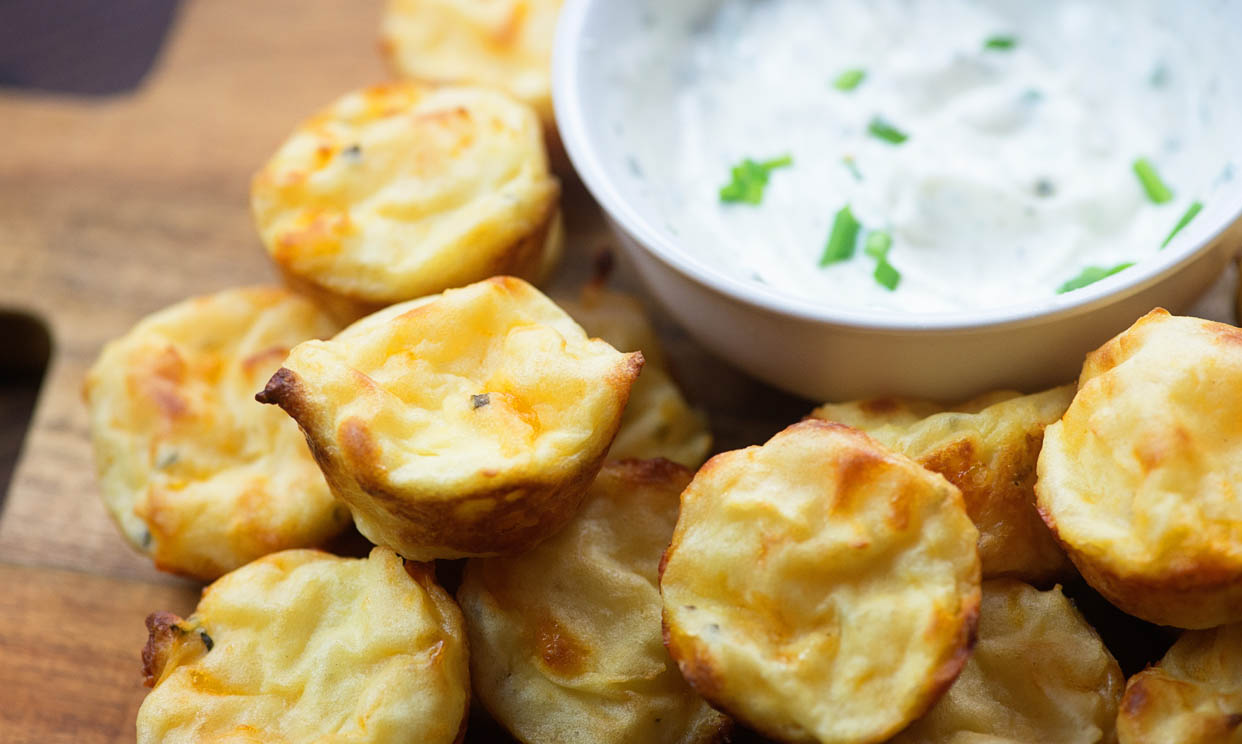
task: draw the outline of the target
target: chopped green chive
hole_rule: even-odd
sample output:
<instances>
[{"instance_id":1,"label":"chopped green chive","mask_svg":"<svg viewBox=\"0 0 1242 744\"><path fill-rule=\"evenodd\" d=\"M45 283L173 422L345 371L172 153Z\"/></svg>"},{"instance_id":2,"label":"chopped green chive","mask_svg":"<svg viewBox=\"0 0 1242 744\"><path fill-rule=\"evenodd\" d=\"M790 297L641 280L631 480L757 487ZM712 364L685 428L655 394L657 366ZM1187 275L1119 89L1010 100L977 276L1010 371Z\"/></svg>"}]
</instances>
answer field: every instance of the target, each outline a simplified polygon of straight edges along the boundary
<instances>
[{"instance_id":1,"label":"chopped green chive","mask_svg":"<svg viewBox=\"0 0 1242 744\"><path fill-rule=\"evenodd\" d=\"M1010 35L995 35L986 39L983 46L987 50L994 50L1005 51L1012 50L1017 44L1017 37Z\"/></svg>"},{"instance_id":2,"label":"chopped green chive","mask_svg":"<svg viewBox=\"0 0 1242 744\"><path fill-rule=\"evenodd\" d=\"M747 158L731 169L731 182L720 189L719 198L723 203L742 203L757 205L762 201L764 190L767 184L772 170L792 165L792 156L786 155L781 157L760 162Z\"/></svg>"},{"instance_id":3,"label":"chopped green chive","mask_svg":"<svg viewBox=\"0 0 1242 744\"><path fill-rule=\"evenodd\" d=\"M1203 208L1203 204L1199 201L1195 201L1190 205L1169 234L1161 244L1161 249L1167 246L1171 241L1188 223L1192 221Z\"/></svg>"},{"instance_id":4,"label":"chopped green chive","mask_svg":"<svg viewBox=\"0 0 1242 744\"><path fill-rule=\"evenodd\" d=\"M837 89L843 91L850 91L856 88L866 78L866 71L860 68L853 68L842 71L833 81L833 86Z\"/></svg>"},{"instance_id":5,"label":"chopped green chive","mask_svg":"<svg viewBox=\"0 0 1242 744\"><path fill-rule=\"evenodd\" d=\"M879 259L884 259L891 248L892 242L891 236L887 232L877 230L869 233L864 244L864 253L869 256Z\"/></svg>"},{"instance_id":6,"label":"chopped green chive","mask_svg":"<svg viewBox=\"0 0 1242 744\"><path fill-rule=\"evenodd\" d=\"M848 204L836 213L830 235L819 263L821 267L849 259L854 255L856 242L861 225L854 217Z\"/></svg>"},{"instance_id":7,"label":"chopped green chive","mask_svg":"<svg viewBox=\"0 0 1242 744\"><path fill-rule=\"evenodd\" d=\"M905 142L909 138L906 134L879 116L875 116L868 124L868 130L871 135L877 138L888 142L892 144L900 144Z\"/></svg>"},{"instance_id":8,"label":"chopped green chive","mask_svg":"<svg viewBox=\"0 0 1242 744\"><path fill-rule=\"evenodd\" d=\"M1147 158L1139 158L1133 162L1133 170L1140 181L1149 198L1153 203L1162 204L1172 200L1174 194L1161 179L1154 166Z\"/></svg>"},{"instance_id":9,"label":"chopped green chive","mask_svg":"<svg viewBox=\"0 0 1242 744\"><path fill-rule=\"evenodd\" d=\"M1087 286L1135 265L1131 262L1125 262L1109 268L1094 266L1089 266L1083 269L1079 275L1067 281L1056 290L1058 294L1069 292Z\"/></svg>"},{"instance_id":10,"label":"chopped green chive","mask_svg":"<svg viewBox=\"0 0 1242 744\"><path fill-rule=\"evenodd\" d=\"M875 281L890 291L895 291L901 280L901 273L885 259L881 258L877 264L873 274Z\"/></svg>"}]
</instances>

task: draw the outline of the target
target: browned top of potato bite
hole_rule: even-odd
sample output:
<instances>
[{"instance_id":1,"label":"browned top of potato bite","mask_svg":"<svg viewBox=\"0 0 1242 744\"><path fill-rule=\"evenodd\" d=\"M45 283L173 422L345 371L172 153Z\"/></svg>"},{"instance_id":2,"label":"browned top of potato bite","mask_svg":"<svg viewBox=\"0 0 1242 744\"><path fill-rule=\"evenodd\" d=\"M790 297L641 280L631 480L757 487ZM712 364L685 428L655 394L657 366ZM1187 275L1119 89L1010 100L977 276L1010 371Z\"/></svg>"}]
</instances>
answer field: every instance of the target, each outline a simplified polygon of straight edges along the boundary
<instances>
[{"instance_id":1,"label":"browned top of potato bite","mask_svg":"<svg viewBox=\"0 0 1242 744\"><path fill-rule=\"evenodd\" d=\"M785 742L877 742L885 740L925 711L954 680L969 655L980 599L977 533L966 514L959 490L940 476L885 448L859 431L834 423L810 420L787 428L762 446L724 453L708 461L683 493L680 516L664 561L661 583L666 644L688 681L709 701L767 735Z\"/></svg>"},{"instance_id":2,"label":"browned top of potato bite","mask_svg":"<svg viewBox=\"0 0 1242 744\"><path fill-rule=\"evenodd\" d=\"M253 179L251 205L256 224L271 257L296 282L360 304L381 305L411 299L499 274L514 274L538 280L559 251L558 182L550 175L538 120L530 108L496 91L472 87L442 87L412 82L378 85L346 95L299 126Z\"/></svg>"},{"instance_id":3,"label":"browned top of potato bite","mask_svg":"<svg viewBox=\"0 0 1242 744\"><path fill-rule=\"evenodd\" d=\"M985 578L1008 576L1040 584L1073 572L1068 560L1035 509L1034 494L1037 461L1045 426L1059 419L1074 396L1073 384L1031 395L999 390L950 408L926 401L883 399L823 405L810 415L857 427L887 446L910 457L928 469L940 473L961 489L967 510L980 533L979 549Z\"/></svg>"},{"instance_id":4,"label":"browned top of potato bite","mask_svg":"<svg viewBox=\"0 0 1242 744\"><path fill-rule=\"evenodd\" d=\"M564 529L529 552L514 557L470 559L458 597L466 617L472 651L472 675L479 698L498 720L522 742L688 744L721 740L729 720L709 707L685 682L661 642L658 563L676 522L680 491L690 482L691 471L666 460L628 460L606 464L590 488L580 512Z\"/></svg>"},{"instance_id":5,"label":"browned top of potato bite","mask_svg":"<svg viewBox=\"0 0 1242 744\"><path fill-rule=\"evenodd\" d=\"M1185 632L1158 663L1131 678L1127 685L1117 724L1121 744L1163 744L1167 742L1182 744L1242 744L1242 623L1212 629Z\"/></svg>"},{"instance_id":6,"label":"browned top of potato bite","mask_svg":"<svg viewBox=\"0 0 1242 744\"><path fill-rule=\"evenodd\" d=\"M550 82L550 68L555 29L562 0L388 0L382 23L382 48L393 65L402 75L423 80L473 83L494 86L531 105L548 125L553 124Z\"/></svg>"},{"instance_id":7,"label":"browned top of potato bite","mask_svg":"<svg viewBox=\"0 0 1242 744\"><path fill-rule=\"evenodd\" d=\"M1094 744L1116 740L1112 730L1125 679L1117 663L1094 630L1057 587L1044 592L1012 579L984 581L977 643L960 676L930 711L892 740L893 744L982 744Z\"/></svg>"},{"instance_id":8,"label":"browned top of potato bite","mask_svg":"<svg viewBox=\"0 0 1242 744\"><path fill-rule=\"evenodd\" d=\"M348 513L336 503L296 427L283 416L254 402L253 391L279 367L290 348L307 339L329 336L337 327L311 304L282 288L259 287L229 290L187 300L145 318L124 336L108 344L88 373L84 387L103 501L125 537L135 548L151 556L158 568L209 581L262 555L282 549L319 545L349 524Z\"/></svg>"},{"instance_id":9,"label":"browned top of potato bite","mask_svg":"<svg viewBox=\"0 0 1242 744\"><path fill-rule=\"evenodd\" d=\"M1037 506L1087 580L1121 609L1153 622L1182 627L1207 627L1242 619L1242 395L1242 330L1220 323L1168 314L1157 308L1087 357L1075 397L1061 421L1048 427L1038 465Z\"/></svg>"},{"instance_id":10,"label":"browned top of potato bite","mask_svg":"<svg viewBox=\"0 0 1242 744\"><path fill-rule=\"evenodd\" d=\"M424 559L505 553L530 547L570 519L616 432L630 388L642 364L641 354L624 354L586 335L565 313L524 280L500 277L385 310L362 320L328 342L310 342L297 346L259 398L281 406L300 423L336 494L350 505L359 529L376 543L388 545L409 558Z\"/></svg>"},{"instance_id":11,"label":"browned top of potato bite","mask_svg":"<svg viewBox=\"0 0 1242 744\"><path fill-rule=\"evenodd\" d=\"M267 556L225 576L207 588L194 614L184 620L165 612L148 617L149 641L143 655L150 691L136 719L138 744L197 744L201 742L262 742L276 744L450 744L461 740L469 698L466 646L460 610L435 582L430 566L407 564L387 548L375 548L368 559L346 559L311 550L286 551Z\"/></svg>"}]
</instances>

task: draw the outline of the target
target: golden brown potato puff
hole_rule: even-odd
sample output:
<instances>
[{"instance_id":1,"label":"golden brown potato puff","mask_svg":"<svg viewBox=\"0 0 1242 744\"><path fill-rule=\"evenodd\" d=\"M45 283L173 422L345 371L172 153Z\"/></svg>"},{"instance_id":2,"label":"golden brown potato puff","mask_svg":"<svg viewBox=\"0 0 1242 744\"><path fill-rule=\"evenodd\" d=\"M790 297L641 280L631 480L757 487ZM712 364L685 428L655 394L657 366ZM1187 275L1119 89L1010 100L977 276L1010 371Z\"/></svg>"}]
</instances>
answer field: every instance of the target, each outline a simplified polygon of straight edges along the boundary
<instances>
[{"instance_id":1,"label":"golden brown potato puff","mask_svg":"<svg viewBox=\"0 0 1242 744\"><path fill-rule=\"evenodd\" d=\"M289 548L319 546L349 525L349 514L333 498L302 437L292 422L253 401L253 393L281 364L289 350L302 341L331 335L338 327L306 300L282 288L253 286L190 299L148 316L122 337L106 345L87 375L84 389L103 502L125 538L163 570L208 581L265 554Z\"/></svg>"},{"instance_id":2,"label":"golden brown potato puff","mask_svg":"<svg viewBox=\"0 0 1242 744\"><path fill-rule=\"evenodd\" d=\"M606 464L589 490L581 511L564 529L529 552L513 557L470 559L458 597L465 615L472 649L471 666L476 693L487 709L521 741L596 744L643 742L647 744L687 744L720 741L728 730L729 720L709 707L685 682L661 642L658 564L676 523L679 494L692 477L689 470L666 460L627 460Z\"/></svg>"},{"instance_id":3,"label":"golden brown potato puff","mask_svg":"<svg viewBox=\"0 0 1242 744\"><path fill-rule=\"evenodd\" d=\"M347 559L308 549L271 554L227 575L207 588L194 614L183 620L169 613L154 613L147 620L150 636L143 658L150 692L138 712L138 744L198 744L202 742L261 742L268 744L450 744L461 740L469 701L467 650L461 614L451 598L435 583L430 565L408 564L387 548L375 548L368 559Z\"/></svg>"},{"instance_id":4,"label":"golden brown potato puff","mask_svg":"<svg viewBox=\"0 0 1242 744\"><path fill-rule=\"evenodd\" d=\"M1242 330L1219 323L1169 314L1157 308L1087 357L1073 402L1059 422L1048 427L1038 463L1037 500L1039 510L1085 578L1099 592L1124 611L1153 623L1200 629L1242 620L1242 395Z\"/></svg>"},{"instance_id":5,"label":"golden brown potato puff","mask_svg":"<svg viewBox=\"0 0 1242 744\"><path fill-rule=\"evenodd\" d=\"M956 677L969 656L980 599L978 536L956 487L902 455L892 453L859 431L838 424L811 419L787 428L763 445L716 455L705 464L682 495L681 513L661 571L666 646L691 685L717 707L765 734L784 742L879 742L891 736L927 710Z\"/></svg>"},{"instance_id":6,"label":"golden brown potato puff","mask_svg":"<svg viewBox=\"0 0 1242 744\"><path fill-rule=\"evenodd\" d=\"M389 308L361 320L330 341L299 344L259 396L262 401L278 404L299 422L335 494L350 506L359 530L371 540L416 560L514 553L531 547L570 521L617 431L630 389L642 366L642 354L622 354L601 340L591 339L557 306L522 279L499 277Z\"/></svg>"}]
</instances>

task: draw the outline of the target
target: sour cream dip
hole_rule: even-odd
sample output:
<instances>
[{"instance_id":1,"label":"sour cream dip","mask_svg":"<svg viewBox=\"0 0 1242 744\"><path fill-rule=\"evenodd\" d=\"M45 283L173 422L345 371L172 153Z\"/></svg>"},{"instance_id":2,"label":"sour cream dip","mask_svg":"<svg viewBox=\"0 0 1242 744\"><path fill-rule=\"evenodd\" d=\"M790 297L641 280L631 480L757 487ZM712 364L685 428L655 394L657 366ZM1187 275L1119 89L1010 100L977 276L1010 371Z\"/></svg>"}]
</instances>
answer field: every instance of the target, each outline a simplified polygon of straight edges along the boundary
<instances>
[{"instance_id":1,"label":"sour cream dip","mask_svg":"<svg viewBox=\"0 0 1242 744\"><path fill-rule=\"evenodd\" d=\"M630 186L654 206L662 225L694 259L740 279L812 302L928 313L1002 307L1062 295L1176 244L1175 229L1233 177L1242 160L1242 79L1229 46L1197 43L1211 5L1157 0L1046 0L685 0L650 4L641 38L610 52L610 78L617 84L605 109Z\"/></svg>"}]
</instances>

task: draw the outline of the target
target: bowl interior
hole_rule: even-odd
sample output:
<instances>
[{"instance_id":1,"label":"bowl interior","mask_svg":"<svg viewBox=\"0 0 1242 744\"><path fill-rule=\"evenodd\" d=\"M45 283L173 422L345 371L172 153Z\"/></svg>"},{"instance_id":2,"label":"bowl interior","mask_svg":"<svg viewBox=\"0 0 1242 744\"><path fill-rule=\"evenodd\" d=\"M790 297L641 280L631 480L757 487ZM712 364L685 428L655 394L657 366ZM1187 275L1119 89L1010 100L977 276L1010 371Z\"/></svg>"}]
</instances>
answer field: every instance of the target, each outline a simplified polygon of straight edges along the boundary
<instances>
[{"instance_id":1,"label":"bowl interior","mask_svg":"<svg viewBox=\"0 0 1242 744\"><path fill-rule=\"evenodd\" d=\"M619 66L639 53L654 24L694 24L724 0L631 0L621 3L598 0L567 0L560 22L554 60L554 94L558 124L568 153L583 181L620 226L661 261L697 281L767 311L836 324L890 330L971 328L1029 320L1033 317L1085 311L1152 286L1209 243L1242 215L1242 160L1236 160L1239 177L1224 179L1204 202L1203 210L1165 249L1128 270L1071 293L1044 300L996 308L922 314L815 303L784 294L770 286L741 279L685 250L674 226L662 217L659 190L652 188L629 153L625 127L661 125L618 109L618 87L627 84L618 73ZM1234 29L1242 28L1242 3L1216 2L1189 4L1172 1L1157 4L1158 10L1176 16L1176 22L1194 31L1200 49L1231 50L1236 43ZM1222 131L1242 131L1242 85L1230 69L1218 69L1219 79L1211 81L1225 100L1237 101L1226 107ZM660 147L669 148L659 157L677 157L673 137ZM664 86L672 96L669 80L653 80L651 85ZM1014 0L993 0L1001 5Z\"/></svg>"}]
</instances>

